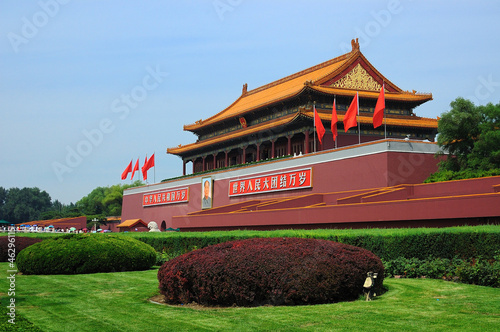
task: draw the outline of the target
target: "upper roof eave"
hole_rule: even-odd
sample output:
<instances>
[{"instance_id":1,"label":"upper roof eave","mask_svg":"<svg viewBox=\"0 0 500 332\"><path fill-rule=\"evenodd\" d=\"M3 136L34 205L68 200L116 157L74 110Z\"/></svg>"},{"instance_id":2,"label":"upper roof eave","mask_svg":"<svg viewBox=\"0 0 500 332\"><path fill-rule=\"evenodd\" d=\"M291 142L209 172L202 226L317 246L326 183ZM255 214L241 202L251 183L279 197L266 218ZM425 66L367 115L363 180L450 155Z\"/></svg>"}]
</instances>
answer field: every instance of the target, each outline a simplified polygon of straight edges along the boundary
<instances>
[{"instance_id":1,"label":"upper roof eave","mask_svg":"<svg viewBox=\"0 0 500 332\"><path fill-rule=\"evenodd\" d=\"M332 95L354 97L358 91L360 97L366 98L377 99L379 95L379 92L363 90L356 91L351 89L339 88L334 87L314 86L309 86L310 89L320 92ZM386 91L384 95L386 100L400 101L411 102L417 102L422 103L433 99L432 94L430 93L422 93L403 91L399 93L395 93Z\"/></svg>"},{"instance_id":2,"label":"upper roof eave","mask_svg":"<svg viewBox=\"0 0 500 332\"><path fill-rule=\"evenodd\" d=\"M401 118L385 117L384 120L386 124L390 126L403 127L412 127L423 128L436 129L437 131L438 125L438 120L433 118L417 117L411 116L409 117ZM359 115L358 118L360 123L365 124L373 124L373 116ZM325 114L324 112L318 111L318 115L322 121L331 121L331 113ZM303 111L303 115L312 119L315 116L312 110ZM338 123L342 123L344 119L345 114L338 114Z\"/></svg>"}]
</instances>

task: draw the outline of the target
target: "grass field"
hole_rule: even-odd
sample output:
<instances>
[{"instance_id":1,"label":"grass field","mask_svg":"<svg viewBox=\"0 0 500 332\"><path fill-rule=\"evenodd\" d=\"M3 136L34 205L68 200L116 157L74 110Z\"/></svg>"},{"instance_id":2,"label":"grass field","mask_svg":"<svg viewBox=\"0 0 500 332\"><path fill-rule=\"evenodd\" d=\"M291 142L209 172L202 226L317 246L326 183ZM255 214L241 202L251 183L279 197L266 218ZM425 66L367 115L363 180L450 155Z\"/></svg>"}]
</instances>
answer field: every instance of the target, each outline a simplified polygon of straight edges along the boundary
<instances>
[{"instance_id":1,"label":"grass field","mask_svg":"<svg viewBox=\"0 0 500 332\"><path fill-rule=\"evenodd\" d=\"M17 275L15 283L16 314L21 315L43 331L260 331L329 331L333 330L348 331L374 330L379 331L419 331L423 330L442 331L495 331L500 329L500 289L454 283L439 280L419 279L386 279L385 284L389 291L370 302L362 300L324 305L290 307L224 308L207 309L189 305L174 307L151 303L147 300L158 293L157 289L156 268L149 271L79 275L53 275L49 276ZM6 306L10 298L7 293L10 284L7 278L8 263L0 263L0 291L2 308ZM2 321L0 325L12 329ZM3 315L2 320L9 318Z\"/></svg>"}]
</instances>

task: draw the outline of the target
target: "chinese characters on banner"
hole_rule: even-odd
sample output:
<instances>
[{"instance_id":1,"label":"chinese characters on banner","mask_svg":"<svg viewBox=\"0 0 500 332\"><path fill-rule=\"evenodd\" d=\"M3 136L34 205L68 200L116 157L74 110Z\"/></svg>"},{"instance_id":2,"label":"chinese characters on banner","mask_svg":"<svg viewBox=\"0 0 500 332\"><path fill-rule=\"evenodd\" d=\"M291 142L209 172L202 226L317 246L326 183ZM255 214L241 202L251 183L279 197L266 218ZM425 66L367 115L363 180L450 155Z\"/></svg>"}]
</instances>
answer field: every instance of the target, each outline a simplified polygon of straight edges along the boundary
<instances>
[{"instance_id":1,"label":"chinese characters on banner","mask_svg":"<svg viewBox=\"0 0 500 332\"><path fill-rule=\"evenodd\" d=\"M278 191L299 189L312 187L312 168L280 173L243 179L233 180L229 182L229 197L234 196L254 194L264 193Z\"/></svg>"},{"instance_id":2,"label":"chinese characters on banner","mask_svg":"<svg viewBox=\"0 0 500 332\"><path fill-rule=\"evenodd\" d=\"M179 189L171 189L151 194L143 194L143 206L151 206L165 204L169 204L185 202L189 201L189 188L181 188Z\"/></svg>"}]
</instances>

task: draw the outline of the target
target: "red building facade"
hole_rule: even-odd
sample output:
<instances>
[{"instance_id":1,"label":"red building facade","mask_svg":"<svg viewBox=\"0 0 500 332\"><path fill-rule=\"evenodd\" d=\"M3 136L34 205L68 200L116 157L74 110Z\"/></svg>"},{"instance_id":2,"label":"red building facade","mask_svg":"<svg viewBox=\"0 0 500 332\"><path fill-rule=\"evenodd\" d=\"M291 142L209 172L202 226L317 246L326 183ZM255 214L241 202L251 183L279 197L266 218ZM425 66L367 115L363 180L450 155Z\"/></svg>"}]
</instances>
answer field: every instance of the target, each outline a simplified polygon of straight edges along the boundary
<instances>
[{"instance_id":1,"label":"red building facade","mask_svg":"<svg viewBox=\"0 0 500 332\"><path fill-rule=\"evenodd\" d=\"M241 227L250 228L272 228L275 222L270 215L255 221L269 220L267 226L240 225L239 216L234 215L232 224L223 226L214 224L209 228L206 218L201 224L197 222L200 215L210 216L211 222L220 219L222 214L237 211L240 207L253 203L276 203L276 200L292 200L311 195L330 193L355 193L359 190L389 187L404 184L417 184L426 179L430 173L437 170L437 160L434 156L438 149L435 143L417 141L388 139L294 157L268 161L235 168L194 175L153 185L128 189L124 192L122 214L122 220L141 218L147 222L156 221L161 230L172 228L184 230L228 229ZM207 177L211 180L211 195L212 209L202 209L203 183ZM301 227L307 227L306 222ZM296 207L305 202L301 201Z\"/></svg>"}]
</instances>

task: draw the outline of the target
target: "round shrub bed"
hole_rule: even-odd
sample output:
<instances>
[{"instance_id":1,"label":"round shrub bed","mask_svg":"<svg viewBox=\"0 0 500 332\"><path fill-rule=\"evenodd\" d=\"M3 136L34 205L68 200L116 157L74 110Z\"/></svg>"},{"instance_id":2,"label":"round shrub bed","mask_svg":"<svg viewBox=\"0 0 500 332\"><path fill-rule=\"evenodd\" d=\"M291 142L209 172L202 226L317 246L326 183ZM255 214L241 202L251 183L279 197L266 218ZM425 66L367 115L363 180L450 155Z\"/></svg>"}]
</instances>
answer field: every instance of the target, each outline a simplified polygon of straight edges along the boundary
<instances>
[{"instance_id":1,"label":"round shrub bed","mask_svg":"<svg viewBox=\"0 0 500 332\"><path fill-rule=\"evenodd\" d=\"M6 236L0 236L0 262L7 262L10 257L11 260L15 259L18 253L22 250L34 244L42 241L42 238L27 237L17 236L12 237Z\"/></svg>"},{"instance_id":2,"label":"round shrub bed","mask_svg":"<svg viewBox=\"0 0 500 332\"><path fill-rule=\"evenodd\" d=\"M156 251L150 246L137 240L123 236L104 234L75 234L42 241L31 246L20 252L17 258L17 268L24 274L78 274L106 272L145 270L153 266L156 260Z\"/></svg>"},{"instance_id":3,"label":"round shrub bed","mask_svg":"<svg viewBox=\"0 0 500 332\"><path fill-rule=\"evenodd\" d=\"M240 306L318 304L354 300L362 294L364 281L369 271L377 272L379 277L375 281L375 292L380 292L383 282L384 268L380 259L368 250L352 246L325 240L290 238L254 238L223 243L190 252L165 263L158 271L158 276L160 293L165 297L165 302L171 304L185 304L193 302L204 305Z\"/></svg>"}]
</instances>

